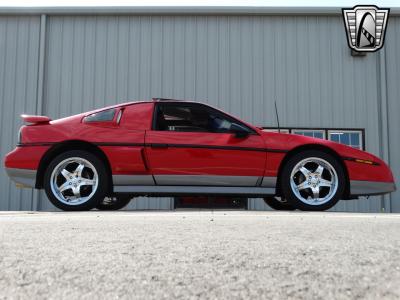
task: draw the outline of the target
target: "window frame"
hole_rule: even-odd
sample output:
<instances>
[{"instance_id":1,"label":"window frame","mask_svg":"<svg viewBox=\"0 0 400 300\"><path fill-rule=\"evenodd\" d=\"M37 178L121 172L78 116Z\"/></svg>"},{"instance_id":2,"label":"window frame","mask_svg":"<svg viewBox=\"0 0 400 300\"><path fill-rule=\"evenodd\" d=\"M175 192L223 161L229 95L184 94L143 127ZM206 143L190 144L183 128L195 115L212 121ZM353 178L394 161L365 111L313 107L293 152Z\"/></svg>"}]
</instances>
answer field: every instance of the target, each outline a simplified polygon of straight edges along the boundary
<instances>
[{"instance_id":1,"label":"window frame","mask_svg":"<svg viewBox=\"0 0 400 300\"><path fill-rule=\"evenodd\" d=\"M290 134L293 134L292 130L303 130L301 131L310 130L323 130L325 133L325 140L330 140L329 137L329 133L330 131L335 132L339 132L360 133L361 135L361 150L365 151L366 140L365 133L365 128L340 128L334 127L330 128L318 127L312 128L314 127L280 127L280 130L288 130ZM264 132L267 130L278 130L278 127L267 126L265 127L261 127Z\"/></svg>"},{"instance_id":2,"label":"window frame","mask_svg":"<svg viewBox=\"0 0 400 300\"><path fill-rule=\"evenodd\" d=\"M352 133L356 133L360 135L359 137L360 147L361 148L356 148L354 149L364 150L365 148L365 144L364 142L365 138L364 134L361 130L353 129L340 129L334 130L330 129L329 131L328 129L328 134L327 139L331 141L331 134L334 133L347 133L351 134ZM347 145L351 147L353 146L349 145Z\"/></svg>"},{"instance_id":3,"label":"window frame","mask_svg":"<svg viewBox=\"0 0 400 300\"><path fill-rule=\"evenodd\" d=\"M281 129L275 128L266 128L262 127L262 131L266 132L281 133L290 134L290 130L289 129L285 129L279 128Z\"/></svg>"},{"instance_id":4,"label":"window frame","mask_svg":"<svg viewBox=\"0 0 400 300\"><path fill-rule=\"evenodd\" d=\"M303 135L301 134L295 133L295 131L308 132L318 132L322 133L322 139L327 139L326 130L322 129L317 129L319 128L313 129L304 129L295 128L291 129L291 131L292 134ZM313 135L313 138L317 138L319 137L314 137Z\"/></svg>"},{"instance_id":5,"label":"window frame","mask_svg":"<svg viewBox=\"0 0 400 300\"><path fill-rule=\"evenodd\" d=\"M205 134L203 133L224 134L234 134L234 132L212 132L206 131L208 132L184 131L162 130L156 129L158 113L159 113L159 107L163 105L179 106L186 107L193 107L197 106L202 107L209 112L214 112L218 115L220 115L228 120L232 123L236 123L241 126L248 130L248 135L258 135L257 131L250 127L240 120L223 112L219 110L202 103L184 102L179 102L168 101L164 102L159 102L155 103L154 107L152 123L151 129L152 131L167 132L173 132L177 133L181 132L190 133L200 133Z\"/></svg>"},{"instance_id":6,"label":"window frame","mask_svg":"<svg viewBox=\"0 0 400 300\"><path fill-rule=\"evenodd\" d=\"M84 116L82 119L82 123L89 124L96 124L101 123L110 124L115 122L116 117L120 110L120 109L113 107L115 108L110 108L99 111L94 112ZM114 115L113 115L112 119L108 120L94 120L92 121L88 120L88 118L94 115L95 115L108 112L113 110L114 111Z\"/></svg>"}]
</instances>

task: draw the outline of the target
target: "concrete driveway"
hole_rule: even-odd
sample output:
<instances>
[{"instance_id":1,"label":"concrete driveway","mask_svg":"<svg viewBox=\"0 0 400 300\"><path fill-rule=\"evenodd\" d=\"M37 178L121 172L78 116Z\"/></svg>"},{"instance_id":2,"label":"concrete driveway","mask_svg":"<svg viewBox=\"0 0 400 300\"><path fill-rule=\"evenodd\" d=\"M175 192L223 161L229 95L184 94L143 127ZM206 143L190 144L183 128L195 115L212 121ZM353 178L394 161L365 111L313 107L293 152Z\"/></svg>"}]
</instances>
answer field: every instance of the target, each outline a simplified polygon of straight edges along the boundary
<instances>
[{"instance_id":1,"label":"concrete driveway","mask_svg":"<svg viewBox=\"0 0 400 300\"><path fill-rule=\"evenodd\" d=\"M277 299L295 298L306 299L400 299L400 214L368 214L230 211L126 212L91 212L79 213L36 213L0 212L0 298L81 298L85 299L100 298L161 299L165 298L198 299L266 298Z\"/></svg>"}]
</instances>

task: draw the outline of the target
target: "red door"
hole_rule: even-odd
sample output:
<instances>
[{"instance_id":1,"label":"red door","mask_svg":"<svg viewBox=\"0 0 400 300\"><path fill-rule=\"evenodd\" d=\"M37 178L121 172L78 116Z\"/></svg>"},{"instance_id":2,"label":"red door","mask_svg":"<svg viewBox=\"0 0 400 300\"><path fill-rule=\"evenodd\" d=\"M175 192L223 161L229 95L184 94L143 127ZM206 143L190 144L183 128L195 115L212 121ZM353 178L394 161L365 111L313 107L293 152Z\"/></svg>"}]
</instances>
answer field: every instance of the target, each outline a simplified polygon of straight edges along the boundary
<instances>
[{"instance_id":1,"label":"red door","mask_svg":"<svg viewBox=\"0 0 400 300\"><path fill-rule=\"evenodd\" d=\"M218 132L205 132L205 128L210 130L209 120L204 121L204 114L200 117L191 115L201 114L197 111L188 114L180 112L177 108L171 109L167 108L159 123L165 123L162 128L156 124L152 127L156 130L147 131L145 139L146 147L146 153L151 171L158 185L193 185L216 186L256 186L262 179L266 158L265 145L263 140L256 132L252 131L247 135L239 137L225 129L218 131L221 126L213 125L212 130ZM218 119L211 120L221 124L221 118L227 118L231 122L230 117L220 116L221 112L212 110L213 114L218 114ZM231 128L233 126L223 119L225 127ZM203 105L200 109L206 109L210 115L208 107ZM196 119L192 123L191 118Z\"/></svg>"}]
</instances>

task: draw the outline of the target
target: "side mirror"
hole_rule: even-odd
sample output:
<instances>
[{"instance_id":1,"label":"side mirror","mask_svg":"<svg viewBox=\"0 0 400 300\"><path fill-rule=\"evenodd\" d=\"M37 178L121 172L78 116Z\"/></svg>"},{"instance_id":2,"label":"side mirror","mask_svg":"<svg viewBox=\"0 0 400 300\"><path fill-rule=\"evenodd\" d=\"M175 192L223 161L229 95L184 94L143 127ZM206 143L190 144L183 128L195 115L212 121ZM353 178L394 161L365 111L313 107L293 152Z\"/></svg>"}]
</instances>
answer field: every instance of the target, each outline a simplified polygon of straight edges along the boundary
<instances>
[{"instance_id":1,"label":"side mirror","mask_svg":"<svg viewBox=\"0 0 400 300\"><path fill-rule=\"evenodd\" d=\"M249 134L248 130L247 130L238 124L234 123L232 123L230 129L230 131L234 134L236 138L244 138L248 136Z\"/></svg>"}]
</instances>

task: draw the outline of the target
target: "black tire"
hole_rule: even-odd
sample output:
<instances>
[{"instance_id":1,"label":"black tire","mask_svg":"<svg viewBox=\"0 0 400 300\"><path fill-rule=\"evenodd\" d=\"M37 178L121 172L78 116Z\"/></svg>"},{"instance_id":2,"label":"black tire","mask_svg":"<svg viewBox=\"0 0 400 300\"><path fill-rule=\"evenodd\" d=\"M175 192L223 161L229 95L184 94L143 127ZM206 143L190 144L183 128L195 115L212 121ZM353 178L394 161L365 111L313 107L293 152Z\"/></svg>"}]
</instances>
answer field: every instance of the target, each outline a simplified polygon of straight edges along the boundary
<instances>
[{"instance_id":1,"label":"black tire","mask_svg":"<svg viewBox=\"0 0 400 300\"><path fill-rule=\"evenodd\" d=\"M292 205L287 202L285 198L282 202L282 200L275 196L271 196L263 198L264 202L270 207L275 210L281 210L292 211L297 209Z\"/></svg>"},{"instance_id":2,"label":"black tire","mask_svg":"<svg viewBox=\"0 0 400 300\"><path fill-rule=\"evenodd\" d=\"M90 210L97 206L105 197L108 191L108 175L104 163L95 155L85 151L79 150L72 150L63 153L54 158L49 165L46 170L44 178L44 188L47 196L53 205L62 210L67 211L83 211ZM89 195L86 196L89 198L82 203L76 204L69 204L64 202L57 198L56 194L52 189L52 184L51 180L53 172L58 173L55 169L61 163L69 159L73 160L75 158L84 160L90 163L94 168L97 173L97 185L95 189L92 187ZM92 170L89 168L81 172L83 176L85 176L82 172L86 172L88 174ZM79 187L79 191L83 193L82 187ZM59 176L60 180L63 180L60 174ZM90 179L90 175L87 175L88 179ZM73 162L69 163L73 165Z\"/></svg>"},{"instance_id":3,"label":"black tire","mask_svg":"<svg viewBox=\"0 0 400 300\"><path fill-rule=\"evenodd\" d=\"M322 151L314 150L308 150L299 153L291 157L287 162L283 168L281 178L281 188L283 195L287 200L290 205L304 211L324 211L334 206L341 198L344 192L346 183L346 178L344 170L340 162L336 158L329 154ZM303 196L303 200L296 195L291 186L291 181L292 171L294 172L297 165L301 162L314 159L315 158L329 163L323 167L325 167L322 175L321 176L334 178L334 173L330 173L330 169L336 171L337 179L329 181L331 182L335 181L335 184L328 189L327 187L320 188L319 181L316 184L321 193L319 195L323 200L325 196L325 203L318 204L318 202L311 204L304 200L305 196ZM305 177L303 173L299 171L294 177L295 179L304 176L307 183L305 184L314 184L310 180L314 180L314 171L308 174L312 176ZM310 187L304 189L304 193L312 193L311 185ZM312 168L313 162L310 162L308 166L308 168ZM336 185L337 187L335 192Z\"/></svg>"},{"instance_id":4,"label":"black tire","mask_svg":"<svg viewBox=\"0 0 400 300\"><path fill-rule=\"evenodd\" d=\"M96 209L101 210L107 211L111 211L118 210L123 208L129 204L132 198L131 196L119 195L117 196L107 197L96 206Z\"/></svg>"}]
</instances>

